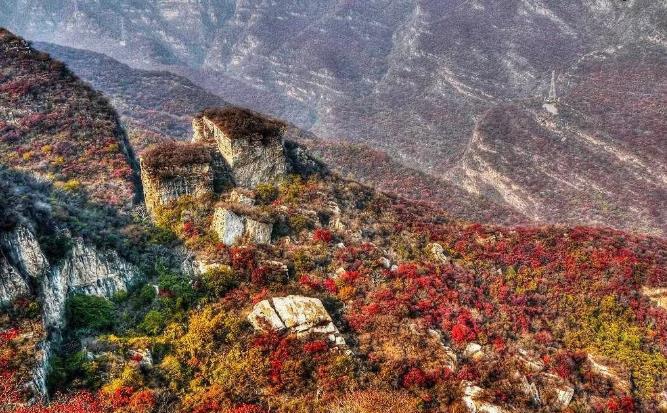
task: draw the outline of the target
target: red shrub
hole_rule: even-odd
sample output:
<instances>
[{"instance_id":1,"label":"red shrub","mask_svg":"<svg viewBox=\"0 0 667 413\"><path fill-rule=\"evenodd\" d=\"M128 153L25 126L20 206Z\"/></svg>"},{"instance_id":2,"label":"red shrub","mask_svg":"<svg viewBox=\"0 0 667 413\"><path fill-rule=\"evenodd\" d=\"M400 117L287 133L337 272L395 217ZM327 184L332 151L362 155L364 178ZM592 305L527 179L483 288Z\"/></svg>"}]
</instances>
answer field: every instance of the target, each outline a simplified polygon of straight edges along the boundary
<instances>
[{"instance_id":1,"label":"red shrub","mask_svg":"<svg viewBox=\"0 0 667 413\"><path fill-rule=\"evenodd\" d=\"M150 413L153 409L156 403L155 394L150 390L143 390L133 394L129 402L129 407L132 412L137 413Z\"/></svg>"},{"instance_id":2,"label":"red shrub","mask_svg":"<svg viewBox=\"0 0 667 413\"><path fill-rule=\"evenodd\" d=\"M331 242L333 240L333 236L331 232L331 231L328 230L323 228L319 228L314 231L313 238L314 241L321 241L327 243Z\"/></svg>"},{"instance_id":3,"label":"red shrub","mask_svg":"<svg viewBox=\"0 0 667 413\"><path fill-rule=\"evenodd\" d=\"M474 332L468 327L464 324L459 323L454 326L451 331L451 336L455 343L462 344L474 339Z\"/></svg>"},{"instance_id":4,"label":"red shrub","mask_svg":"<svg viewBox=\"0 0 667 413\"><path fill-rule=\"evenodd\" d=\"M266 410L265 410L259 406L252 404L245 404L236 407L230 410L226 410L225 413L266 413Z\"/></svg>"},{"instance_id":5,"label":"red shrub","mask_svg":"<svg viewBox=\"0 0 667 413\"><path fill-rule=\"evenodd\" d=\"M316 289L320 288L320 284L318 280L315 279L308 275L302 275L299 279L299 283L302 285L312 289Z\"/></svg>"},{"instance_id":6,"label":"red shrub","mask_svg":"<svg viewBox=\"0 0 667 413\"><path fill-rule=\"evenodd\" d=\"M325 290L332 294L335 294L338 290L338 288L334 280L330 278L326 278L323 283L323 288L324 286Z\"/></svg>"},{"instance_id":7,"label":"red shrub","mask_svg":"<svg viewBox=\"0 0 667 413\"><path fill-rule=\"evenodd\" d=\"M304 350L309 353L316 353L325 351L328 349L328 345L326 341L322 340L318 340L310 342L304 344Z\"/></svg>"},{"instance_id":8,"label":"red shrub","mask_svg":"<svg viewBox=\"0 0 667 413\"><path fill-rule=\"evenodd\" d=\"M404 375L402 379L402 383L403 387L407 388L416 387L425 387L429 384L429 379L427 375L419 368L413 367Z\"/></svg>"}]
</instances>

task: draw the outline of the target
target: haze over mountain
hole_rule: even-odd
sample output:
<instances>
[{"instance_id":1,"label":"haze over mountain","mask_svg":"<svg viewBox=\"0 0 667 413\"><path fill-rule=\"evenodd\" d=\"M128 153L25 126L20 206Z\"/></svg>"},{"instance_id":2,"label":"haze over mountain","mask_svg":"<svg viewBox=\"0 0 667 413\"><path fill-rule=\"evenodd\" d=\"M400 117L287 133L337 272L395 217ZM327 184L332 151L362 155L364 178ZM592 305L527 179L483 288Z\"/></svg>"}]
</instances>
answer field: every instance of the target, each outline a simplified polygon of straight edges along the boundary
<instances>
[{"instance_id":1,"label":"haze over mountain","mask_svg":"<svg viewBox=\"0 0 667 413\"><path fill-rule=\"evenodd\" d=\"M157 3L136 1L95 1L10 1L0 12L0 23L29 38L99 51L136 67L169 70L184 75L229 102L251 107L283 118L322 137L354 140L384 151L403 164L445 180L463 190L504 205L529 220L573 224L601 224L629 230L664 235L667 230L665 212L665 172L667 4L654 1L626 1L548 2L536 0L490 1L311 1L301 4L283 1L165 1ZM541 105L554 70L556 75L559 114L551 116Z\"/></svg>"}]
</instances>

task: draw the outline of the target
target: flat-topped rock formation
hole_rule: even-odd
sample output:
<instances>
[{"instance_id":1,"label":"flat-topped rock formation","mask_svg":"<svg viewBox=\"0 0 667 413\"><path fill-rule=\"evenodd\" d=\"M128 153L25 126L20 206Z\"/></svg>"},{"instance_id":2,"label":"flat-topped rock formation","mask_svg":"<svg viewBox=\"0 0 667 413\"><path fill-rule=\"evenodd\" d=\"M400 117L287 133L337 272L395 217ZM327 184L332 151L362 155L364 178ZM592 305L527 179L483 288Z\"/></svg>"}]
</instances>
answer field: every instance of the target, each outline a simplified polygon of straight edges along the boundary
<instances>
[{"instance_id":1,"label":"flat-topped rock formation","mask_svg":"<svg viewBox=\"0 0 667 413\"><path fill-rule=\"evenodd\" d=\"M140 159L145 200L147 208L150 212L154 212L157 207L174 201L184 196L200 197L214 192L213 172L211 164L211 154L205 145L191 143L167 143L147 150Z\"/></svg>"},{"instance_id":2,"label":"flat-topped rock formation","mask_svg":"<svg viewBox=\"0 0 667 413\"><path fill-rule=\"evenodd\" d=\"M214 148L222 157L227 168L227 174L236 186L253 187L258 184L272 181L287 173L287 163L284 151L283 136L286 127L284 123L264 117L254 112L244 109L231 107L222 109L208 109L204 111L193 120L194 141L204 143ZM216 165L216 175L223 177L226 173L218 169L223 165Z\"/></svg>"}]
</instances>

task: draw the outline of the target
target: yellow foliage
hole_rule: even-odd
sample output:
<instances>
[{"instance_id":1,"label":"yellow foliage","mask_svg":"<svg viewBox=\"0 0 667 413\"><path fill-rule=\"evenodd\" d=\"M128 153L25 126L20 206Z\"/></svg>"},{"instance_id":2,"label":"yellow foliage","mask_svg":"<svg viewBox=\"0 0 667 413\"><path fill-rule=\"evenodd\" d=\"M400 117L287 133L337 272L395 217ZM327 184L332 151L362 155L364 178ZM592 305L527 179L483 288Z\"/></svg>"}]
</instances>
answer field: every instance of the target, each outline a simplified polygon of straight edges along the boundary
<instances>
[{"instance_id":1,"label":"yellow foliage","mask_svg":"<svg viewBox=\"0 0 667 413\"><path fill-rule=\"evenodd\" d=\"M330 404L326 411L345 413L394 413L417 412L421 411L419 398L406 392L392 391L368 390L352 393Z\"/></svg>"},{"instance_id":2,"label":"yellow foliage","mask_svg":"<svg viewBox=\"0 0 667 413\"><path fill-rule=\"evenodd\" d=\"M116 143L112 143L107 146L106 149L107 152L110 153L118 152L119 150L119 145Z\"/></svg>"},{"instance_id":3,"label":"yellow foliage","mask_svg":"<svg viewBox=\"0 0 667 413\"><path fill-rule=\"evenodd\" d=\"M80 188L81 187L81 183L79 180L75 179L71 179L62 184L62 188L65 190L70 191L74 191Z\"/></svg>"},{"instance_id":4,"label":"yellow foliage","mask_svg":"<svg viewBox=\"0 0 667 413\"><path fill-rule=\"evenodd\" d=\"M129 387L138 388L143 386L143 377L136 366L126 365L123 369L119 377L112 380L106 385L102 389L102 391L108 394L112 394L118 389L122 387Z\"/></svg>"},{"instance_id":5,"label":"yellow foliage","mask_svg":"<svg viewBox=\"0 0 667 413\"><path fill-rule=\"evenodd\" d=\"M240 317L227 316L221 309L216 308L212 305L208 305L202 309L191 313L189 321L187 333L178 339L176 349L178 353L186 358L197 359L209 357L213 354L218 347L223 345L229 341L234 341L239 335L242 329L243 319Z\"/></svg>"},{"instance_id":6,"label":"yellow foliage","mask_svg":"<svg viewBox=\"0 0 667 413\"><path fill-rule=\"evenodd\" d=\"M169 379L169 387L174 390L180 388L180 383L184 380L183 367L177 358L171 355L167 355L159 365L160 369L164 372L165 377Z\"/></svg>"},{"instance_id":7,"label":"yellow foliage","mask_svg":"<svg viewBox=\"0 0 667 413\"><path fill-rule=\"evenodd\" d=\"M344 286L339 289L339 290L337 295L340 300L345 301L346 301L354 297L356 290L354 287L350 286Z\"/></svg>"},{"instance_id":8,"label":"yellow foliage","mask_svg":"<svg viewBox=\"0 0 667 413\"><path fill-rule=\"evenodd\" d=\"M233 399L240 399L251 400L261 396L262 391L267 384L264 380L267 376L267 372L269 367L267 358L256 348L244 349L240 343L235 343L229 350L222 353L215 360L212 364L215 368L211 373L210 377L214 382L219 384L226 395L230 396Z\"/></svg>"},{"instance_id":9,"label":"yellow foliage","mask_svg":"<svg viewBox=\"0 0 667 413\"><path fill-rule=\"evenodd\" d=\"M641 393L645 395L651 392L664 376L664 372L667 367L667 358L660 352L647 346L644 342L643 338L652 336L653 332L649 329L638 325L631 310L619 304L615 297L607 296L599 302L593 303L578 303L571 297L565 301L578 310L571 313L569 321L570 327L565 333L565 342L568 347L585 350L592 354L600 355L617 361L628 368L632 372L633 378Z\"/></svg>"}]
</instances>

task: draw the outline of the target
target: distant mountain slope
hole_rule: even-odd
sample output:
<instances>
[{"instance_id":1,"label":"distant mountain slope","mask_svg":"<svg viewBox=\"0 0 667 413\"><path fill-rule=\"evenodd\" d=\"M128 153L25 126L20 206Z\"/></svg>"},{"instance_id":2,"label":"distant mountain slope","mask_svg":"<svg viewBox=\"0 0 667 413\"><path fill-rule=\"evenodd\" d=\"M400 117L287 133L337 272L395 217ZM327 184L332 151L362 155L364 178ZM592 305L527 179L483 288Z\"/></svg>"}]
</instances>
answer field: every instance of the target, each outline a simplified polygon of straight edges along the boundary
<instances>
[{"instance_id":1,"label":"distant mountain slope","mask_svg":"<svg viewBox=\"0 0 667 413\"><path fill-rule=\"evenodd\" d=\"M207 107L223 106L228 105L223 99L210 93L183 77L164 71L150 71L134 69L102 54L38 42L35 47L48 53L64 62L76 73L107 96L125 123L132 138L133 145L139 150L155 140L160 140L160 136L177 139L189 139L191 132L191 119L198 112Z\"/></svg>"},{"instance_id":2,"label":"distant mountain slope","mask_svg":"<svg viewBox=\"0 0 667 413\"><path fill-rule=\"evenodd\" d=\"M552 70L564 71L585 54L643 39L661 47L664 52L667 41L667 5L652 0L564 2L547 2L540 0L463 1L459 0L374 0L361 2L317 0L307 2L211 0L194 2L101 1L97 2L25 0L10 0L11 7L0 11L0 22L31 38L98 51L141 68L169 67L188 76L232 102L285 118L324 137L345 137L363 141L396 154L425 170L444 174L463 152L477 116L495 102L541 94L546 88Z\"/></svg>"},{"instance_id":3,"label":"distant mountain slope","mask_svg":"<svg viewBox=\"0 0 667 413\"><path fill-rule=\"evenodd\" d=\"M664 135L667 130L667 69L661 52L644 45L590 56L583 60L563 82L571 86L554 106L559 113L554 116L544 109L541 101L528 100L497 106L487 111L478 121L467 151L453 175L455 181L472 192L486 195L505 202L533 220L574 224L583 222L663 235L667 232L667 142Z\"/></svg>"}]
</instances>

